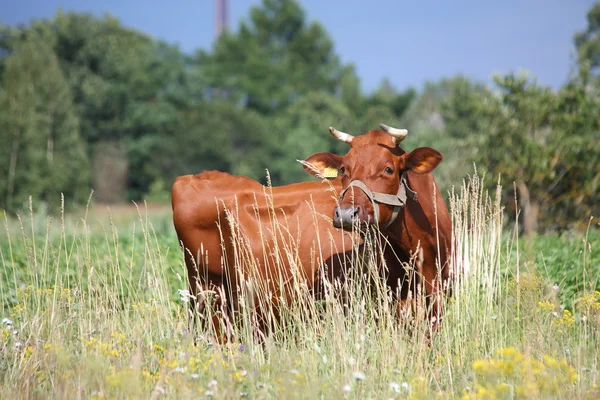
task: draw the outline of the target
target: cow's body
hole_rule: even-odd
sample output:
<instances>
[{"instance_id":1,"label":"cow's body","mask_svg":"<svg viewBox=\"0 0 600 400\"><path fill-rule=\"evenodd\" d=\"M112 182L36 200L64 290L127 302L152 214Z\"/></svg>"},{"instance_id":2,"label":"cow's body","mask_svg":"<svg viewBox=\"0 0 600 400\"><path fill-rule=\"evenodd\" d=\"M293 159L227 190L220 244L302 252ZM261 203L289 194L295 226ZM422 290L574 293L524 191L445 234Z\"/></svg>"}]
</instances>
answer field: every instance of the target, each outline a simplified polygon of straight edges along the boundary
<instances>
[{"instance_id":1,"label":"cow's body","mask_svg":"<svg viewBox=\"0 0 600 400\"><path fill-rule=\"evenodd\" d=\"M418 201L407 200L405 208L398 216L395 222L383 231L391 243L398 247L402 251L409 251L411 256L416 255L416 267L423 278L414 280L412 286L407 285L403 286L402 301L411 295L406 292L409 288L412 293L412 298L416 298L417 285L422 283L424 292L428 297L427 306L431 308L432 326L435 330L440 321L442 303L440 298L450 294L450 259L452 248L452 225L450 216L443 198L431 174L420 175L409 172L408 177L409 186L418 194ZM404 277L404 271L399 265L393 266L388 265L392 280L397 276ZM388 264L396 262L393 258L385 258Z\"/></svg>"},{"instance_id":2,"label":"cow's body","mask_svg":"<svg viewBox=\"0 0 600 400\"><path fill-rule=\"evenodd\" d=\"M301 279L303 284L310 288L315 280L321 264L335 262L335 255L350 251L353 243L351 234L332 226L331 211L336 206L336 194L341 188L341 179L330 182L307 182L278 187L268 188L248 178L215 171L207 171L200 174L179 177L173 185L172 198L174 225L180 242L184 247L191 296L197 297L207 290L216 291L225 290L227 301L226 309L232 311L237 309L239 274L260 284L268 282L268 287L257 288L254 295L264 295L268 291L275 295L270 301L278 301L281 293L288 297L294 295L294 277ZM234 224L228 223L228 214L234 218Z\"/></svg>"},{"instance_id":3,"label":"cow's body","mask_svg":"<svg viewBox=\"0 0 600 400\"><path fill-rule=\"evenodd\" d=\"M376 223L388 244L384 251L387 285L404 300L415 294L418 283L422 283L431 308L432 326L437 325L441 311L439 297L445 290L443 282L448 281L451 246L451 223L447 208L430 172L441 160L441 155L430 148L407 153L399 148L389 135L380 131L371 131L353 139L351 151L344 157L319 152L306 160L312 167L304 166L309 173L322 177L325 170L343 171L342 165L351 170L329 181L298 183L269 189L251 179L213 171L179 177L173 186L172 199L174 223L180 243L184 246L191 295L198 296L202 290L223 290L230 311L236 309L239 279L236 270L246 277L251 277L266 285L271 293L283 294L283 298L294 295L293 284L298 278L310 288L321 274L323 264L342 266L343 255L361 239L353 241L347 225L335 223L338 211L352 211L352 221ZM399 176L403 170L409 187L419 195L416 200L408 198L392 219L394 207L384 204L374 205L365 193L354 188L339 199L339 194L353 180L362 180L372 192L395 194L400 188ZM416 254L421 279L407 276L404 263ZM230 209L236 222L232 231L224 208ZM392 166L395 173L383 176L376 170ZM246 253L240 254L240 238L244 238ZM327 270L335 276L338 270L334 267ZM278 295L268 301L278 301Z\"/></svg>"}]
</instances>

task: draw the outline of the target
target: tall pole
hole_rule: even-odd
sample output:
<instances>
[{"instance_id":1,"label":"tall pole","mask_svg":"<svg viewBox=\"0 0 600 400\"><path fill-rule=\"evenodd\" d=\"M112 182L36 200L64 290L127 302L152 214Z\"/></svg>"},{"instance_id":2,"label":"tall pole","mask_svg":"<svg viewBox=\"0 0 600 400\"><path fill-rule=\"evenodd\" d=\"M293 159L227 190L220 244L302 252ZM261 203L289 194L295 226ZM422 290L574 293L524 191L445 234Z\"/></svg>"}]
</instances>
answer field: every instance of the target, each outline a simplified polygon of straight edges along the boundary
<instances>
[{"instance_id":1,"label":"tall pole","mask_svg":"<svg viewBox=\"0 0 600 400\"><path fill-rule=\"evenodd\" d=\"M216 15L215 30L215 35L217 39L220 36L222 32L228 29L228 0L215 0L215 11Z\"/></svg>"}]
</instances>

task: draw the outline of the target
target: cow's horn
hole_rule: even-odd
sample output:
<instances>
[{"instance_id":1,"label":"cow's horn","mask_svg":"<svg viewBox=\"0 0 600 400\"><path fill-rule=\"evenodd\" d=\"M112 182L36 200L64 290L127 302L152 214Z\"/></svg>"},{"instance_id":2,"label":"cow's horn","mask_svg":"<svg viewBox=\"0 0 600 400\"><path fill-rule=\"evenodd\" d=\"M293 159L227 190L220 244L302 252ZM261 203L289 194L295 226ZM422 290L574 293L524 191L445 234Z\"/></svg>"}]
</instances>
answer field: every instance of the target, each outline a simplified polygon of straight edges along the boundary
<instances>
[{"instance_id":1,"label":"cow's horn","mask_svg":"<svg viewBox=\"0 0 600 400\"><path fill-rule=\"evenodd\" d=\"M385 124L381 123L380 126L382 130L394 137L396 144L398 144L405 139L408 133L408 129L400 129L391 127Z\"/></svg>"},{"instance_id":2,"label":"cow's horn","mask_svg":"<svg viewBox=\"0 0 600 400\"><path fill-rule=\"evenodd\" d=\"M333 136L339 140L346 143L351 143L354 138L355 137L351 135L344 132L339 131L332 127L330 127L329 130L332 136Z\"/></svg>"}]
</instances>

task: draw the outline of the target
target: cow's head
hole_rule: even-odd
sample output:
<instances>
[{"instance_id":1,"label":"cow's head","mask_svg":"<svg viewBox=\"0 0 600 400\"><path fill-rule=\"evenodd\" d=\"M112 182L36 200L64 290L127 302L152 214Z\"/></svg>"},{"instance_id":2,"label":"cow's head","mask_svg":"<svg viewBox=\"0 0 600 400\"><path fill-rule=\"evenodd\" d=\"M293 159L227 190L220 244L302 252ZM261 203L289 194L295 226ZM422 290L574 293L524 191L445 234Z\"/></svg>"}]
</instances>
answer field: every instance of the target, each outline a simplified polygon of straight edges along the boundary
<instances>
[{"instance_id":1,"label":"cow's head","mask_svg":"<svg viewBox=\"0 0 600 400\"><path fill-rule=\"evenodd\" d=\"M339 206L333 210L333 220L336 227L351 228L355 223L368 224L376 224L382 227L388 226L398 213L406 200L407 195L414 194L408 186L404 172L409 170L418 174L429 174L442 160L442 155L437 151L428 147L422 147L407 153L398 146L408 133L406 129L397 129L380 123L383 131L372 130L356 137L329 127L330 133L336 138L350 145L349 151L344 157L325 152L317 153L307 158L303 164L307 172L318 177L341 178L343 188Z\"/></svg>"}]
</instances>

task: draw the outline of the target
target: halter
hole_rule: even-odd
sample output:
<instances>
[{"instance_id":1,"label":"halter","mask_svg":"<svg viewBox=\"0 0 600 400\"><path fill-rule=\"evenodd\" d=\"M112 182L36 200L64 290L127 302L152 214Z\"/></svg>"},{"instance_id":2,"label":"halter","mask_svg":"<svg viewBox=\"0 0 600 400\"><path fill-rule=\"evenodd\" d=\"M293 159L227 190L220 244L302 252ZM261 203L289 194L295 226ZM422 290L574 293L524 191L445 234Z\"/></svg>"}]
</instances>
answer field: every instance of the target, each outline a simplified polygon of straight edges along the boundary
<instances>
[{"instance_id":1,"label":"halter","mask_svg":"<svg viewBox=\"0 0 600 400\"><path fill-rule=\"evenodd\" d=\"M379 209L378 204L385 204L394 206L392 217L385 228L389 227L394 222L398 215L401 208L405 206L407 198L407 193L409 193L414 201L417 201L417 193L409 188L406 171L404 171L401 176L399 189L396 195L387 194L378 192L373 192L367 187L365 183L360 180L352 180L348 186L340 192L340 199L342 199L347 190L352 186L355 186L363 191L369 198L374 207L375 220L379 222Z\"/></svg>"}]
</instances>

